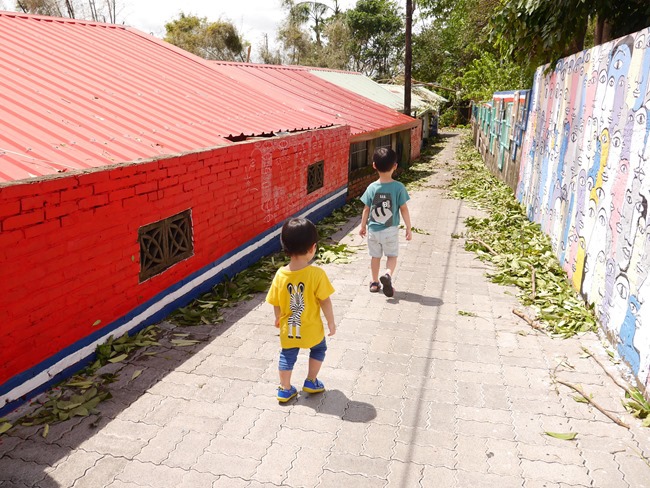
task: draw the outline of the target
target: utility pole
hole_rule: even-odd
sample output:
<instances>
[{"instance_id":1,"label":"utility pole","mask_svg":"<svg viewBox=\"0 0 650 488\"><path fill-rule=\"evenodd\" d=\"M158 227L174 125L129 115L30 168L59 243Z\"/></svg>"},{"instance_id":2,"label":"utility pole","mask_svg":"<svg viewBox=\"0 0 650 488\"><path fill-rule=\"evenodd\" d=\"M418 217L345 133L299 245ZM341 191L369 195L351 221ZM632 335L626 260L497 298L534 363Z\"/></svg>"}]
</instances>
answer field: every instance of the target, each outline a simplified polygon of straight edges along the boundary
<instances>
[{"instance_id":1,"label":"utility pole","mask_svg":"<svg viewBox=\"0 0 650 488\"><path fill-rule=\"evenodd\" d=\"M414 8L414 0L406 0L406 15L405 38L405 52L404 75L404 113L410 116L411 114L411 86L412 64L412 16Z\"/></svg>"}]
</instances>

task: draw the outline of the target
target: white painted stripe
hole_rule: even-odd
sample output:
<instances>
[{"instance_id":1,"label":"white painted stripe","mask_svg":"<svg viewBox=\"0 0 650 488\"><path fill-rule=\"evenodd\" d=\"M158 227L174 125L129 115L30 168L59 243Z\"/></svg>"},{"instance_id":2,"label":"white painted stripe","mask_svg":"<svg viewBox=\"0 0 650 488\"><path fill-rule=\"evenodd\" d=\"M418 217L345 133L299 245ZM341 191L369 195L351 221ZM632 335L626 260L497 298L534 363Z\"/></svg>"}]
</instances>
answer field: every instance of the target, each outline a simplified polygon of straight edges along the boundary
<instances>
[{"instance_id":1,"label":"white painted stripe","mask_svg":"<svg viewBox=\"0 0 650 488\"><path fill-rule=\"evenodd\" d=\"M0 407L14 401L39 387L64 370L91 355L95 350L97 345L103 344L111 336L118 337L134 328L161 310L167 305L189 293L194 289L226 268L234 264L244 257L262 246L280 234L281 228L278 228L259 241L243 249L218 265L193 279L175 291L165 296L159 301L153 304L142 312L120 327L113 330L92 343L76 351L12 390L0 397ZM347 193L347 186L325 200L299 215L299 217L305 217Z\"/></svg>"}]
</instances>

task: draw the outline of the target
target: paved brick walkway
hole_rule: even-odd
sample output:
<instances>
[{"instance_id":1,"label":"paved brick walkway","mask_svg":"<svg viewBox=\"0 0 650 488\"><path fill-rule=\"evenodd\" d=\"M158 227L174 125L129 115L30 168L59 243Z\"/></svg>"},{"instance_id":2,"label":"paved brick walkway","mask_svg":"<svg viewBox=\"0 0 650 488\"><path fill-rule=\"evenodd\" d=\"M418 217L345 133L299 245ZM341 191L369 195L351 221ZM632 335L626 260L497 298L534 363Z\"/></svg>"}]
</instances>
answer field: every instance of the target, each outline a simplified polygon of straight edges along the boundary
<instances>
[{"instance_id":1,"label":"paved brick walkway","mask_svg":"<svg viewBox=\"0 0 650 488\"><path fill-rule=\"evenodd\" d=\"M534 331L510 312L518 303L508 289L488 282L484 275L487 269L450 234L463 232L463 218L476 212L461 202L445 198L440 186L449 179L459 135L453 134L436 160L437 171L425 188L413 193L410 205L414 226L430 232L402 245L394 299L368 293L369 261L362 249L351 264L325 266L337 291L333 299L339 330L329 344L328 356L320 376L329 390L321 395L303 395L284 407L275 400L278 342L270 308L260 296L229 311L224 325L183 329L204 342L192 348L167 347L157 356L138 355L126 364L111 365L106 371L119 371L120 380L112 385L113 399L100 405L101 417L79 418L53 426L45 439L40 428L18 428L0 438L0 487L178 488L202 487L527 487L650 487L650 429L644 429L621 408L621 391L592 359L581 356L581 344L590 348L613 369L598 338L592 334L569 340L552 339ZM569 389L552 385L549 372L562 362L557 375L568 382L579 383L601 404L622 417L632 428L621 428L588 405L575 402ZM578 433L576 440L564 441L544 435L545 431ZM300 385L306 371L306 355L301 355L293 382ZM358 245L361 238L351 233L344 241ZM474 313L476 317L458 315L459 310ZM134 371L144 371L132 380Z\"/></svg>"}]
</instances>

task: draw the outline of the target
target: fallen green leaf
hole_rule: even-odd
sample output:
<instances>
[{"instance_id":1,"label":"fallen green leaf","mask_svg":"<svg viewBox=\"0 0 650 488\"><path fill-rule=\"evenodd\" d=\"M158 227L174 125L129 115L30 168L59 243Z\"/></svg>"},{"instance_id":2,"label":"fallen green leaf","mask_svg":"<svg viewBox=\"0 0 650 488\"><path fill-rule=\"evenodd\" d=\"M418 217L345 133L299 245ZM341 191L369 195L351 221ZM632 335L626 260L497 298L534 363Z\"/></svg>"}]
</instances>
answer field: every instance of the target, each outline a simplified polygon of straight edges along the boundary
<instances>
[{"instance_id":1,"label":"fallen green leaf","mask_svg":"<svg viewBox=\"0 0 650 488\"><path fill-rule=\"evenodd\" d=\"M95 327L101 324L101 320L97 320L91 325L94 327Z\"/></svg>"},{"instance_id":2,"label":"fallen green leaf","mask_svg":"<svg viewBox=\"0 0 650 488\"><path fill-rule=\"evenodd\" d=\"M0 434L2 434L10 430L13 426L12 424L8 422L3 422L5 423L0 423Z\"/></svg>"},{"instance_id":3,"label":"fallen green leaf","mask_svg":"<svg viewBox=\"0 0 650 488\"><path fill-rule=\"evenodd\" d=\"M136 370L132 375L131 380L136 379L142 372L142 370Z\"/></svg>"},{"instance_id":4,"label":"fallen green leaf","mask_svg":"<svg viewBox=\"0 0 650 488\"><path fill-rule=\"evenodd\" d=\"M45 426L43 430L42 437L45 438L48 436L50 428L50 426L49 424L45 424Z\"/></svg>"},{"instance_id":5,"label":"fallen green leaf","mask_svg":"<svg viewBox=\"0 0 650 488\"><path fill-rule=\"evenodd\" d=\"M563 440L572 440L576 438L577 434L577 433L572 432L566 433L562 433L550 432L546 431L545 434L552 437Z\"/></svg>"},{"instance_id":6,"label":"fallen green leaf","mask_svg":"<svg viewBox=\"0 0 650 488\"><path fill-rule=\"evenodd\" d=\"M120 355L119 355L109 359L108 362L113 363L121 362L122 361L128 357L128 354L122 354Z\"/></svg>"}]
</instances>

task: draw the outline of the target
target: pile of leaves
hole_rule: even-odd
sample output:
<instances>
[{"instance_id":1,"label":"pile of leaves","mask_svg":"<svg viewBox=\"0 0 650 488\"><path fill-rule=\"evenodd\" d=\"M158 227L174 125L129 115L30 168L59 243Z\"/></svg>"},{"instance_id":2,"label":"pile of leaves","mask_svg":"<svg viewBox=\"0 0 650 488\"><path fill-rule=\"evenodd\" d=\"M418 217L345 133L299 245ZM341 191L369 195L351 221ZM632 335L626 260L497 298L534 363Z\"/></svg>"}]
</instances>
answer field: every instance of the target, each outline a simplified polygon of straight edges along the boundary
<instances>
[{"instance_id":1,"label":"pile of leaves","mask_svg":"<svg viewBox=\"0 0 650 488\"><path fill-rule=\"evenodd\" d=\"M43 425L43 438L48 435L50 425L78 416L85 417L95 413L95 407L102 402L112 397L106 386L117 379L117 375L113 373L96 373L106 364L123 362L131 353L138 349L161 344L157 340L159 329L154 326L150 326L131 336L125 334L117 339L110 337L106 343L97 346L94 362L72 377L58 385L46 394L46 398L37 403L34 411L18 419L13 423L6 420L0 419L0 434L8 431L15 425L30 426Z\"/></svg>"},{"instance_id":2,"label":"pile of leaves","mask_svg":"<svg viewBox=\"0 0 650 488\"><path fill-rule=\"evenodd\" d=\"M537 225L528 220L523 209L514 197L511 189L488 173L470 137L466 137L460 145L457 155L460 173L452 182L450 189L453 197L469 201L474 206L485 211L487 218L470 217L466 219L466 249L476 252L480 259L494 264L496 270L488 275L493 282L515 286L520 289L519 297L524 304L532 306L537 313L537 317L551 333L569 337L579 332L595 330L596 320L593 311L573 289L553 252L550 241Z\"/></svg>"}]
</instances>

